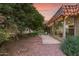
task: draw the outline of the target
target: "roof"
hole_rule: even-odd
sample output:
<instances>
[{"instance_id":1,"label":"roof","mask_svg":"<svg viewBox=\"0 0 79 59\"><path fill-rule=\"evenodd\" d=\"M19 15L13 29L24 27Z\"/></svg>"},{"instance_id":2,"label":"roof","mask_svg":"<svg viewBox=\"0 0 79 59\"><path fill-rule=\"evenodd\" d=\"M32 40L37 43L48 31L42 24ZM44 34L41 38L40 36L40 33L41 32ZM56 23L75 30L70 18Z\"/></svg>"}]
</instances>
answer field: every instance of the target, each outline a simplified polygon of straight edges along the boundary
<instances>
[{"instance_id":1,"label":"roof","mask_svg":"<svg viewBox=\"0 0 79 59\"><path fill-rule=\"evenodd\" d=\"M47 25L50 25L52 23L61 16L74 16L79 14L79 4L63 4L55 14L48 22Z\"/></svg>"},{"instance_id":2,"label":"roof","mask_svg":"<svg viewBox=\"0 0 79 59\"><path fill-rule=\"evenodd\" d=\"M74 15L77 15L79 12L79 5L63 5L62 7L63 11L63 15L65 16L68 15L72 15L70 16Z\"/></svg>"}]
</instances>

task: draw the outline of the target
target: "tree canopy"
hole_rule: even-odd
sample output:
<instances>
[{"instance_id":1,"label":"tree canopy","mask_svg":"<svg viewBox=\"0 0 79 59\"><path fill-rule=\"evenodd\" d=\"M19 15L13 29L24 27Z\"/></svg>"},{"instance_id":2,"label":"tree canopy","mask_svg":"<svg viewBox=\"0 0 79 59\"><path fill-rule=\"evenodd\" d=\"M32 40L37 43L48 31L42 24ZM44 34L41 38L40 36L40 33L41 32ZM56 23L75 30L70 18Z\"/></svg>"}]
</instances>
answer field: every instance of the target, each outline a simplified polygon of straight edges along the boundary
<instances>
[{"instance_id":1,"label":"tree canopy","mask_svg":"<svg viewBox=\"0 0 79 59\"><path fill-rule=\"evenodd\" d=\"M10 4L4 3L6 4L0 4L0 14L1 16L5 16L6 18L6 22L13 24L16 24L19 30L21 31L25 30L26 26L27 27L33 30L39 30L37 29L42 28L43 24L42 26L43 19L43 16L34 8L32 4L28 4L27 2L27 4L21 3L16 3L12 4L8 3Z\"/></svg>"},{"instance_id":2,"label":"tree canopy","mask_svg":"<svg viewBox=\"0 0 79 59\"><path fill-rule=\"evenodd\" d=\"M8 39L6 38L12 36L8 33L11 32L12 33L13 32L18 33L16 32L23 33L21 32L25 31L26 28L28 28L32 30L37 30L35 31L42 29L43 29L43 23L42 25L43 20L43 16L34 8L33 4L29 3L3 3L5 4L0 4L0 31L1 29L0 34L0 38L3 42L3 38L4 40ZM7 35L9 36L6 36Z\"/></svg>"}]
</instances>

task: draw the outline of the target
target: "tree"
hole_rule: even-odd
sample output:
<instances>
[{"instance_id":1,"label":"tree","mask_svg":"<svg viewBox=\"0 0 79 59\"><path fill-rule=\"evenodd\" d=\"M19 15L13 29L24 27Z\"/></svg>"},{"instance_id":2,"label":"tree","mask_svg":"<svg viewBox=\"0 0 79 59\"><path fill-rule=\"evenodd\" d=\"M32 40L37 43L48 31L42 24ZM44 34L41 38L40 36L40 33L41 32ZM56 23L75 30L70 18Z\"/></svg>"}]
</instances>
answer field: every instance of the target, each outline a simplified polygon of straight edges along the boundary
<instances>
[{"instance_id":1,"label":"tree","mask_svg":"<svg viewBox=\"0 0 79 59\"><path fill-rule=\"evenodd\" d=\"M8 3L9 4L5 3L5 4L0 4L0 16L2 16L6 18L2 20L4 20L4 22L0 23L0 29L5 31L2 32L14 33L17 34L17 33L22 34L23 30L24 32L26 28L30 28L29 29L37 31L37 30L42 29L43 29L43 23L42 25L43 20L43 16L36 10L32 4L26 3L28 4L20 3L13 3L15 4L10 3L12 4ZM9 34L7 34L10 36L13 36Z\"/></svg>"},{"instance_id":2,"label":"tree","mask_svg":"<svg viewBox=\"0 0 79 59\"><path fill-rule=\"evenodd\" d=\"M12 24L16 24L19 31L22 32L24 31L26 27L31 28L29 29L35 30L42 29L43 25L42 23L43 21L43 16L39 14L39 12L34 8L32 4L27 4L21 3L23 4L17 3L19 4L14 3L16 4L0 4L0 11L1 15L5 16L6 17L6 21L9 25L11 23Z\"/></svg>"}]
</instances>

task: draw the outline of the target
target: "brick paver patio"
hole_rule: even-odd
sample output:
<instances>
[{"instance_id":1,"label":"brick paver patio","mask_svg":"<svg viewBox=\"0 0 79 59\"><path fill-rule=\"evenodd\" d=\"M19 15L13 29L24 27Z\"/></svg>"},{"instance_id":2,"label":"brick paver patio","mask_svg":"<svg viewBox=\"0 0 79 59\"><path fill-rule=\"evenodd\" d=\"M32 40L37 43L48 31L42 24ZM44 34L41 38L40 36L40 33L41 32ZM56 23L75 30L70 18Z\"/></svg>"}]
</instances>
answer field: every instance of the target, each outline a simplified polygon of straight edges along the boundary
<instances>
[{"instance_id":1,"label":"brick paver patio","mask_svg":"<svg viewBox=\"0 0 79 59\"><path fill-rule=\"evenodd\" d=\"M63 56L64 55L60 49L59 48L60 45L58 44L42 44L42 39L38 36L34 37L33 37L26 39L26 38L22 40L17 40L19 41L12 42L6 45L7 48L9 53L11 54L9 55L18 56Z\"/></svg>"}]
</instances>

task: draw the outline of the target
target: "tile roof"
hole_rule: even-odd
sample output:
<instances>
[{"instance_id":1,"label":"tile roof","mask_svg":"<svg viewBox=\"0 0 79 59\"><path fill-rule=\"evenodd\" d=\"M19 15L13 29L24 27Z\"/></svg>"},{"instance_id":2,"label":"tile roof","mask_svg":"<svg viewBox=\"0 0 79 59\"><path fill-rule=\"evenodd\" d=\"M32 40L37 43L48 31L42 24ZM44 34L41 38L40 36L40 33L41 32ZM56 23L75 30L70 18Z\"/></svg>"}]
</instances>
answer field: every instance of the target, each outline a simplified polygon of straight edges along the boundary
<instances>
[{"instance_id":1,"label":"tile roof","mask_svg":"<svg viewBox=\"0 0 79 59\"><path fill-rule=\"evenodd\" d=\"M68 15L72 16L73 15L77 15L79 12L79 5L64 5L63 7L62 5L63 13L64 16Z\"/></svg>"},{"instance_id":2,"label":"tile roof","mask_svg":"<svg viewBox=\"0 0 79 59\"><path fill-rule=\"evenodd\" d=\"M49 24L51 23L55 20L57 19L61 16L75 16L79 14L79 4L74 4L76 5L72 4L74 5L69 5L65 4L67 5L63 4L56 13L48 22L47 25L51 25Z\"/></svg>"}]
</instances>

